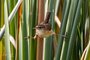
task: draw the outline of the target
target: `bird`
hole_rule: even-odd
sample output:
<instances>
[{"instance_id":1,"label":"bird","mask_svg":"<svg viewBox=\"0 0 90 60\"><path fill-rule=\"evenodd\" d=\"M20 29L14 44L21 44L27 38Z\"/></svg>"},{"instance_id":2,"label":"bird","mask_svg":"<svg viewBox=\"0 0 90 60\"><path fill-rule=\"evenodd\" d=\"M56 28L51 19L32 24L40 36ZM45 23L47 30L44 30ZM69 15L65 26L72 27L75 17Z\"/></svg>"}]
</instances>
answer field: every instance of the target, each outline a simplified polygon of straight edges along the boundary
<instances>
[{"instance_id":1,"label":"bird","mask_svg":"<svg viewBox=\"0 0 90 60\"><path fill-rule=\"evenodd\" d=\"M50 22L49 23L51 12L47 12L45 20L40 23L41 24L36 25L34 29L36 30L36 32L34 38L35 40L37 37L37 36L41 38L45 38L51 36L51 35L55 35L55 32L52 30Z\"/></svg>"}]
</instances>

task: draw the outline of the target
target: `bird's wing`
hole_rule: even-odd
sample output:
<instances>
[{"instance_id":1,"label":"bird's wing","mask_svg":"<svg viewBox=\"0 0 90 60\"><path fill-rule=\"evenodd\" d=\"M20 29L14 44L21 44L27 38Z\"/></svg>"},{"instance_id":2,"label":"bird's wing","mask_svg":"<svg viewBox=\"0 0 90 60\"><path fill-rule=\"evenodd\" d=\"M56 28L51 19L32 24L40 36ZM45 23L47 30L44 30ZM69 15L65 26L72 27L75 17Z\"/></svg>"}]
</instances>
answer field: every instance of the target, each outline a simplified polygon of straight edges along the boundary
<instances>
[{"instance_id":1,"label":"bird's wing","mask_svg":"<svg viewBox=\"0 0 90 60\"><path fill-rule=\"evenodd\" d=\"M46 23L48 24L44 24L45 28L45 30L49 30L50 31L51 30L51 26L50 23Z\"/></svg>"}]
</instances>

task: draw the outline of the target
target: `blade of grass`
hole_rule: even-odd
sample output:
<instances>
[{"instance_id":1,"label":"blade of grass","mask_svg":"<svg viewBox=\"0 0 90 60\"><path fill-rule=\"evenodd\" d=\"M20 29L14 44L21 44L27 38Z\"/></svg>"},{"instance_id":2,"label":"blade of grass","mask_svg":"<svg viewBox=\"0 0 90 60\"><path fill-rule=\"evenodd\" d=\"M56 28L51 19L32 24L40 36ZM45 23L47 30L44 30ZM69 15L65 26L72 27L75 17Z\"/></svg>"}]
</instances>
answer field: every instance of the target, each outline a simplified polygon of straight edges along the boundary
<instances>
[{"instance_id":1,"label":"blade of grass","mask_svg":"<svg viewBox=\"0 0 90 60\"><path fill-rule=\"evenodd\" d=\"M88 0L88 14L89 26L89 42L86 48L86 52L84 60L90 60L90 0Z\"/></svg>"},{"instance_id":2,"label":"blade of grass","mask_svg":"<svg viewBox=\"0 0 90 60\"><path fill-rule=\"evenodd\" d=\"M21 56L19 55L20 49L22 53L22 40L21 42L22 38L21 37L23 36L21 35L22 36L18 36L22 33L20 29L21 29L22 19L22 3L19 7L18 11L18 15L17 28L17 32L16 36L17 34L16 38L17 36L16 41L16 46L17 44L16 53L16 60L20 60L18 59L22 58L22 54ZM20 42L21 44L21 45L19 44ZM21 38L21 39L20 39L20 38Z\"/></svg>"},{"instance_id":3,"label":"blade of grass","mask_svg":"<svg viewBox=\"0 0 90 60\"><path fill-rule=\"evenodd\" d=\"M67 19L69 11L70 4L71 0L67 0L67 4L66 1L63 3L66 3L66 7L64 11L63 9L64 12L63 13L65 12L65 14L63 14L62 22L59 35L58 43L57 52L56 50L55 60L59 60L60 58L62 47L63 41L63 37L61 36L65 34L66 25L67 23Z\"/></svg>"},{"instance_id":4,"label":"blade of grass","mask_svg":"<svg viewBox=\"0 0 90 60\"><path fill-rule=\"evenodd\" d=\"M54 37L51 36L47 38L44 40L45 45L44 48L44 60L53 60L53 52L54 54L53 49L53 43ZM54 0L50 0L49 3L50 3L49 7L51 14L50 19L50 23L52 26L52 30L54 30L54 24L55 26L54 22L54 18L55 14L54 14L55 2L54 4L55 1ZM52 6L52 4L53 4L53 5Z\"/></svg>"},{"instance_id":5,"label":"blade of grass","mask_svg":"<svg viewBox=\"0 0 90 60\"><path fill-rule=\"evenodd\" d=\"M1 9L0 9L0 31L1 31L1 28L3 25L4 24L4 0L0 0L0 7ZM5 57L5 56L3 56L3 52L5 52L5 50L2 49L5 48L5 46L3 47L3 42L4 42L4 39L3 38L0 39L0 54L1 56L0 56L0 60L3 60L3 57ZM5 53L4 54L5 55ZM2 41L1 41L2 40ZM3 57L2 56L3 56Z\"/></svg>"},{"instance_id":6,"label":"blade of grass","mask_svg":"<svg viewBox=\"0 0 90 60\"><path fill-rule=\"evenodd\" d=\"M22 39L23 41L22 32L22 24L20 24L20 28L19 37L19 60L23 60L23 42Z\"/></svg>"},{"instance_id":7,"label":"blade of grass","mask_svg":"<svg viewBox=\"0 0 90 60\"><path fill-rule=\"evenodd\" d=\"M4 13L5 25L5 41L6 53L6 60L11 60L11 54L10 47L9 34L9 30L8 17L7 4L6 0L4 2Z\"/></svg>"},{"instance_id":8,"label":"blade of grass","mask_svg":"<svg viewBox=\"0 0 90 60\"><path fill-rule=\"evenodd\" d=\"M5 1L1 0L0 4L1 2L0 7L1 5L0 13L1 11L0 17L1 15L0 20L0 32L1 30L2 25L3 27L4 21L4 2Z\"/></svg>"},{"instance_id":9,"label":"blade of grass","mask_svg":"<svg viewBox=\"0 0 90 60\"><path fill-rule=\"evenodd\" d=\"M25 10L26 20L26 24L27 32L27 36L29 36L29 0L24 0L25 4ZM28 45L28 54L29 52L29 39L27 39ZM29 58L29 53L28 55L28 60Z\"/></svg>"},{"instance_id":10,"label":"blade of grass","mask_svg":"<svg viewBox=\"0 0 90 60\"><path fill-rule=\"evenodd\" d=\"M17 17L14 17L10 24L10 36L11 34L14 39L15 37L15 18ZM9 7L9 16L12 11L16 3L15 4L15 0L11 1L13 0L7 0L9 1L8 4L10 4ZM16 49L12 44L11 42L11 54L12 52L11 57L12 55L11 60L13 60L15 59L15 49ZM9 41L14 41L12 40L11 40Z\"/></svg>"},{"instance_id":11,"label":"blade of grass","mask_svg":"<svg viewBox=\"0 0 90 60\"><path fill-rule=\"evenodd\" d=\"M37 21L37 0L30 0L30 13L29 11L30 16L29 14L30 17L29 20L30 18L29 23L29 29L30 33L29 31L30 38L29 43L29 52L30 50L29 54L31 54L29 56L30 60L36 60L36 48L37 50L36 46L37 48L36 42L37 41L33 39L34 35L35 35L35 31L32 29L34 28Z\"/></svg>"},{"instance_id":12,"label":"blade of grass","mask_svg":"<svg viewBox=\"0 0 90 60\"><path fill-rule=\"evenodd\" d=\"M24 38L27 37L27 32L28 34L27 30L27 26L26 17L26 10L25 6L26 8L25 0L23 2L23 12L22 10L23 14L23 18L22 29L23 41L23 58L22 56L23 60L28 60L28 40Z\"/></svg>"},{"instance_id":13,"label":"blade of grass","mask_svg":"<svg viewBox=\"0 0 90 60\"><path fill-rule=\"evenodd\" d=\"M71 52L74 45L75 39L74 38L75 32L76 34L77 29L76 29L80 21L79 19L78 21L79 14L80 16L80 12L82 1L83 0L79 0L78 5L75 16L74 22L72 30L70 39L69 43L68 52L67 50L67 55L66 59L69 60L70 60Z\"/></svg>"},{"instance_id":14,"label":"blade of grass","mask_svg":"<svg viewBox=\"0 0 90 60\"><path fill-rule=\"evenodd\" d=\"M69 40L71 33L73 22L74 17L76 10L78 0L74 0L76 1L72 0L71 2L69 15L68 18L66 29L66 34L68 38L65 38L64 43L62 49L61 58L59 59L64 60L66 59L66 57L68 46Z\"/></svg>"},{"instance_id":15,"label":"blade of grass","mask_svg":"<svg viewBox=\"0 0 90 60\"><path fill-rule=\"evenodd\" d=\"M56 16L58 11L59 5L61 0L56 0L55 12L55 14Z\"/></svg>"},{"instance_id":16,"label":"blade of grass","mask_svg":"<svg viewBox=\"0 0 90 60\"><path fill-rule=\"evenodd\" d=\"M14 16L17 11L19 7L22 2L22 0L19 0L15 6L13 10L8 18L9 22L8 20L9 24L10 22ZM1 27L0 36L0 40L4 34L5 30L5 25L3 25L2 29Z\"/></svg>"}]
</instances>

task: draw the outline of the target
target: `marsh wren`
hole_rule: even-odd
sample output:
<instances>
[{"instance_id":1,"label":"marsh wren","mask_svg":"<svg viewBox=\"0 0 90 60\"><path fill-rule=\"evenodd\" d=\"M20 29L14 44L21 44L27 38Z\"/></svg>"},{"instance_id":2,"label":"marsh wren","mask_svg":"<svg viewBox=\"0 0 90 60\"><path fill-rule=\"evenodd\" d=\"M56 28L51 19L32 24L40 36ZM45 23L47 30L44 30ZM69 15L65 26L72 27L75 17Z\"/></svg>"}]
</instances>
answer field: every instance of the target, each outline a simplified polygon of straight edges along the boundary
<instances>
[{"instance_id":1,"label":"marsh wren","mask_svg":"<svg viewBox=\"0 0 90 60\"><path fill-rule=\"evenodd\" d=\"M51 26L49 22L50 17L51 13L52 12L47 12L46 19L42 22L39 24L34 28L36 31L34 38L34 40L37 36L41 38L49 37L50 35L54 35L56 33L52 31Z\"/></svg>"}]
</instances>

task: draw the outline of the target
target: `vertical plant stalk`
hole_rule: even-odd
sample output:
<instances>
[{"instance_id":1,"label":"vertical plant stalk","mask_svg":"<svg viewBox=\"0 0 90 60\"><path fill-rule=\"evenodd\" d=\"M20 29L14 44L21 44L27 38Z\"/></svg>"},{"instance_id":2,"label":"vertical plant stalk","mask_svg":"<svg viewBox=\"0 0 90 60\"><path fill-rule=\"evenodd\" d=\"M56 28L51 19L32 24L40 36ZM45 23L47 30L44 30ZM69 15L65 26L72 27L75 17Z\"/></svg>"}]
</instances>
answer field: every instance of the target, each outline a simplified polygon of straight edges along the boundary
<instances>
[{"instance_id":1,"label":"vertical plant stalk","mask_svg":"<svg viewBox=\"0 0 90 60\"><path fill-rule=\"evenodd\" d=\"M38 19L37 18L37 6L38 8L37 3L38 0L30 0L32 1L28 1L30 2L29 7L30 5L29 12L30 15L29 20L29 30L30 32L29 33L30 37L33 37L35 35L35 31L33 31L33 29L35 26ZM29 43L29 47L28 45L29 49L27 50L29 50L28 54L29 52L29 60L36 60L36 51L37 47L36 49L37 45L36 42L37 44L37 40L35 40L31 38L30 38ZM32 4L32 2L33 2L33 3Z\"/></svg>"},{"instance_id":2,"label":"vertical plant stalk","mask_svg":"<svg viewBox=\"0 0 90 60\"><path fill-rule=\"evenodd\" d=\"M6 53L6 60L11 60L11 54L10 47L9 34L9 30L8 17L8 10L7 12L8 8L7 10L7 4L6 0L4 2L4 14L5 26L5 41Z\"/></svg>"},{"instance_id":3,"label":"vertical plant stalk","mask_svg":"<svg viewBox=\"0 0 90 60\"><path fill-rule=\"evenodd\" d=\"M27 25L26 18L27 14L26 16L26 10L27 8L26 7L25 0L23 2L23 17L22 21L23 19L22 26L22 31L23 41L22 45L23 43L23 58L22 56L23 60L28 60L28 43L27 39L23 38L27 36L28 31L27 30Z\"/></svg>"},{"instance_id":4,"label":"vertical plant stalk","mask_svg":"<svg viewBox=\"0 0 90 60\"><path fill-rule=\"evenodd\" d=\"M67 59L66 58L67 51L69 42L69 40L71 33L73 22L74 17L76 10L78 0L74 0L76 1L71 1L70 9L68 19L66 29L66 35L68 35L68 39L66 38L63 44L62 49L61 55L60 59L63 60ZM68 32L68 33L67 34L67 32Z\"/></svg>"},{"instance_id":5,"label":"vertical plant stalk","mask_svg":"<svg viewBox=\"0 0 90 60\"><path fill-rule=\"evenodd\" d=\"M30 32L29 27L29 0L24 0L25 12L26 17L25 15L26 20L25 18L26 21L26 24L27 36L29 36L29 30ZM28 54L30 50L29 49L29 45L30 47L29 43L29 39L27 39L28 41L27 40L28 48L27 46L28 50ZM30 57L30 54L26 55L28 56L28 60L30 60L29 55Z\"/></svg>"},{"instance_id":6,"label":"vertical plant stalk","mask_svg":"<svg viewBox=\"0 0 90 60\"><path fill-rule=\"evenodd\" d=\"M0 28L3 26L4 23L4 0L0 0ZM0 55L1 55L1 57L0 60L3 60L3 57L4 57L3 54L6 54L4 53L3 48L4 48L3 45L2 41L0 41L0 48L2 49L0 50ZM0 29L1 30L1 29ZM3 57L2 56L3 56Z\"/></svg>"},{"instance_id":7,"label":"vertical plant stalk","mask_svg":"<svg viewBox=\"0 0 90 60\"><path fill-rule=\"evenodd\" d=\"M90 39L90 0L88 0L88 7L89 19L89 41Z\"/></svg>"},{"instance_id":8,"label":"vertical plant stalk","mask_svg":"<svg viewBox=\"0 0 90 60\"><path fill-rule=\"evenodd\" d=\"M43 52L44 52L43 56L43 60L53 60L54 52L53 48L54 50L53 45L54 40L53 42L54 36L49 36L51 37L46 37L48 38L44 39L44 48ZM48 17L49 18L49 22L51 25L52 30L54 31L55 26L53 25L55 25L54 22L54 18L55 14L54 13L55 3L54 2L56 1L52 0L47 1L49 2L49 3L48 7L49 5L48 9L49 9L51 13L50 12L50 16L45 15L47 16L45 17L46 21ZM45 9L46 9L46 8L45 7ZM47 12L48 14L48 11Z\"/></svg>"},{"instance_id":9,"label":"vertical plant stalk","mask_svg":"<svg viewBox=\"0 0 90 60\"><path fill-rule=\"evenodd\" d=\"M19 37L20 25L22 13L22 3L19 7L18 12L18 28L17 32L16 36L17 34L16 45L16 60L20 59L19 58Z\"/></svg>"},{"instance_id":10,"label":"vertical plant stalk","mask_svg":"<svg viewBox=\"0 0 90 60\"><path fill-rule=\"evenodd\" d=\"M75 16L73 26L70 37L68 48L67 53L66 60L70 60L72 52L73 46L74 48L75 38L74 40L75 36L75 35L77 31L77 29L76 29L80 21L79 19L78 21L79 15L80 17L80 12L82 1L83 0L79 0L77 7Z\"/></svg>"},{"instance_id":11,"label":"vertical plant stalk","mask_svg":"<svg viewBox=\"0 0 90 60\"><path fill-rule=\"evenodd\" d=\"M61 36L65 34L66 27L68 15L71 2L71 0L68 0L67 3L65 2L63 3L66 3L65 7L66 5L66 8L63 8L63 13L62 22L59 35L58 44L56 53L55 58L55 60L59 60L61 55L62 46L63 44L63 39L65 39ZM65 10L64 11L64 9L65 9Z\"/></svg>"},{"instance_id":12,"label":"vertical plant stalk","mask_svg":"<svg viewBox=\"0 0 90 60\"><path fill-rule=\"evenodd\" d=\"M1 4L0 5L2 6L0 7L1 9L0 9L1 15L0 15L0 29L3 25L4 24L4 4L3 5L4 1L3 0L1 0ZM0 30L1 30L1 29Z\"/></svg>"},{"instance_id":13,"label":"vertical plant stalk","mask_svg":"<svg viewBox=\"0 0 90 60\"><path fill-rule=\"evenodd\" d=\"M41 23L44 19L44 0L38 0L38 24ZM38 36L37 41L37 54L36 59L38 60L42 60L43 54L43 38L39 38Z\"/></svg>"},{"instance_id":14,"label":"vertical plant stalk","mask_svg":"<svg viewBox=\"0 0 90 60\"><path fill-rule=\"evenodd\" d=\"M11 30L9 30L10 32L9 31L10 35L11 46L10 44L11 52L12 53L11 56L12 56L11 59L11 60L15 60L15 55L16 51L15 53L16 49L15 51L16 47L16 42L14 38L15 38L15 32L16 34L15 27L16 22L15 24L16 18L16 14L10 23L9 29ZM11 13L16 3L15 0L8 0L9 5L10 3L9 8L10 6L9 11L9 15Z\"/></svg>"}]
</instances>

